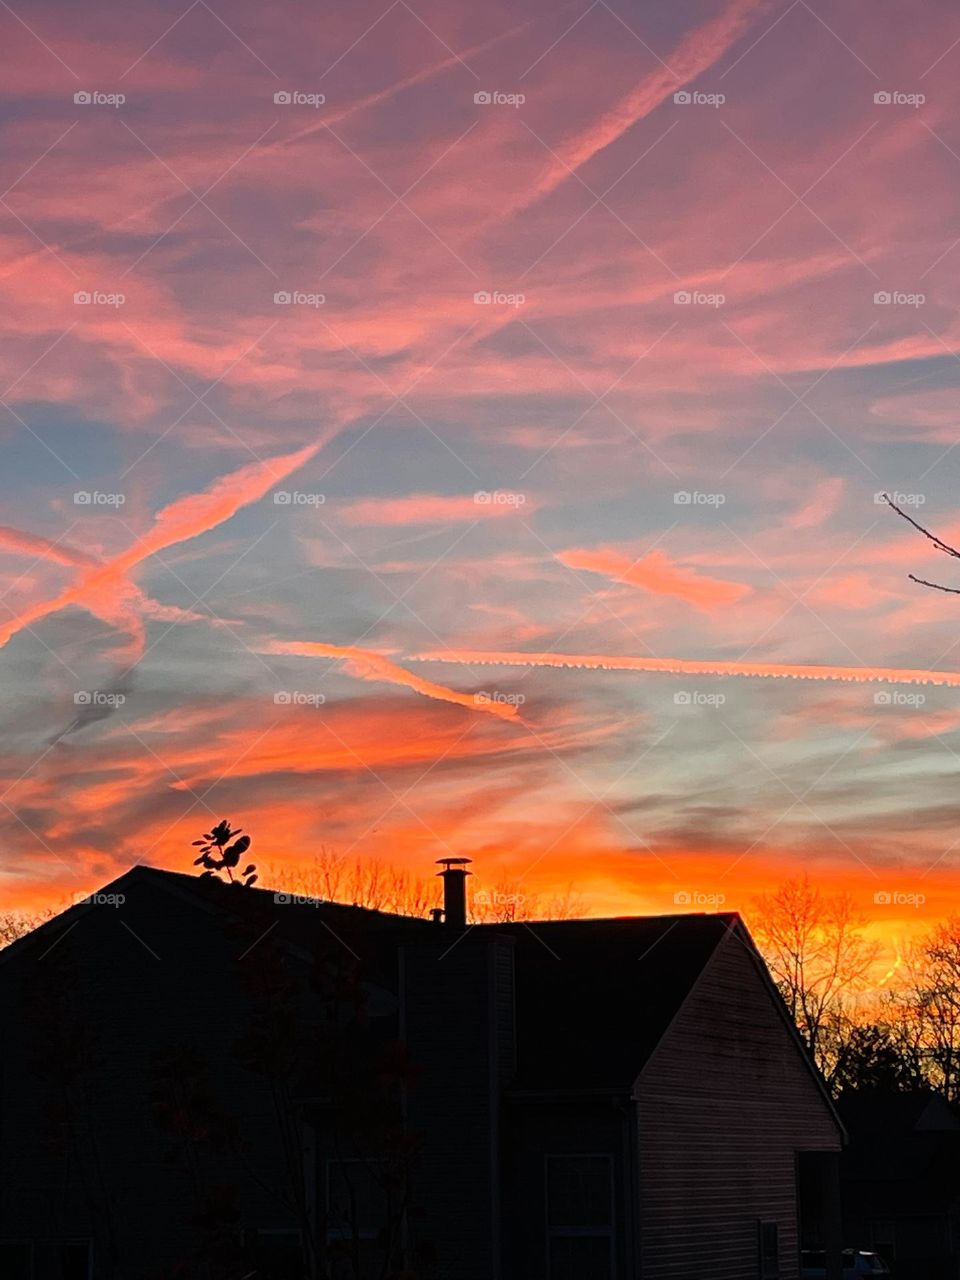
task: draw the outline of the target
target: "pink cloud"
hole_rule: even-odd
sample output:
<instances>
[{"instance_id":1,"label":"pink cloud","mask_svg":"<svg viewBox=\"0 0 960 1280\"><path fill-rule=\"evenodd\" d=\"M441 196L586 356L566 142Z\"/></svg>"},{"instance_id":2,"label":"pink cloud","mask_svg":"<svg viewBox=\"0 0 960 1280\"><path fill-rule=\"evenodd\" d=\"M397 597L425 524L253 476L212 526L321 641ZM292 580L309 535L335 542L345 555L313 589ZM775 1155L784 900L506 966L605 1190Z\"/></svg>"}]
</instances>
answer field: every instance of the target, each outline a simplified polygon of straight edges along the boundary
<instances>
[{"instance_id":1,"label":"pink cloud","mask_svg":"<svg viewBox=\"0 0 960 1280\"><path fill-rule=\"evenodd\" d=\"M656 594L677 598L704 610L711 610L735 603L744 597L751 589L745 584L716 579L676 565L661 551L653 551L636 560L616 552L605 550L573 550L558 553L557 558L568 567L598 574L614 581L641 588Z\"/></svg>"}]
</instances>

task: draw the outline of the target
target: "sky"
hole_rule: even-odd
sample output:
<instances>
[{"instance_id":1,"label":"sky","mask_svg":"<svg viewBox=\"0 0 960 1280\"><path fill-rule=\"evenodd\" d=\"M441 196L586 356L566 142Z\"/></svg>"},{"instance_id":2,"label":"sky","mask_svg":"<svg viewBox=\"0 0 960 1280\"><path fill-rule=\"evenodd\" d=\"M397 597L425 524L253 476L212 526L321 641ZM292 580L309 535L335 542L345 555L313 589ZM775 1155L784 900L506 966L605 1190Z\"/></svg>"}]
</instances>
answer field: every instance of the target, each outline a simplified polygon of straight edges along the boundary
<instances>
[{"instance_id":1,"label":"sky","mask_svg":"<svg viewBox=\"0 0 960 1280\"><path fill-rule=\"evenodd\" d=\"M882 502L883 492L947 541L960 541L960 349L958 201L960 190L960 13L947 1L680 0L468 5L459 0L300 4L18 1L0 6L3 75L0 191L0 903L32 909L102 885L136 862L188 870L192 840L223 816L252 833L259 860L297 868L321 846L427 873L441 856L471 856L479 883L510 882L531 894L575 889L593 914L739 907L793 874L851 894L876 931L895 939L955 909L960 807L952 793L960 756L960 599L910 582L908 574L960 587L960 568Z\"/></svg>"}]
</instances>

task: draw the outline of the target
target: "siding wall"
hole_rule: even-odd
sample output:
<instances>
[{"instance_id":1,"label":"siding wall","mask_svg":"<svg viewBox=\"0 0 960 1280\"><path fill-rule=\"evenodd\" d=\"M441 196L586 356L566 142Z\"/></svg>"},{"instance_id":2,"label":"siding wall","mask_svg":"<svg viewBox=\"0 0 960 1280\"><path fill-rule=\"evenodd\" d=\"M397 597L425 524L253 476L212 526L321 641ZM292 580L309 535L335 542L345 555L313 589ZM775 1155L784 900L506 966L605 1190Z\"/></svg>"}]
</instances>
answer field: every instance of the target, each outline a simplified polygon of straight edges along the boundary
<instances>
[{"instance_id":1,"label":"siding wall","mask_svg":"<svg viewBox=\"0 0 960 1280\"><path fill-rule=\"evenodd\" d=\"M722 943L639 1079L639 1117L642 1280L751 1280L758 1275L757 1218L772 1219L779 1223L781 1280L796 1280L798 1272L796 1153L803 1150L839 1151L840 1132L775 1004L775 995L761 982L756 960L733 934Z\"/></svg>"}]
</instances>

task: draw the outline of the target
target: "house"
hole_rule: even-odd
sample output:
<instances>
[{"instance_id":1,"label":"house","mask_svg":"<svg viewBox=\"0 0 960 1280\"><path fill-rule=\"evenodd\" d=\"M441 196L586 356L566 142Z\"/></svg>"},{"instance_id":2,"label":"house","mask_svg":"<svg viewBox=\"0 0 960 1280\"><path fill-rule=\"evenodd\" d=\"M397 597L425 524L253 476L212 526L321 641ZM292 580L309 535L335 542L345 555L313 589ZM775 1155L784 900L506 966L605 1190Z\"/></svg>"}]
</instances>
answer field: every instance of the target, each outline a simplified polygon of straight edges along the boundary
<instances>
[{"instance_id":1,"label":"house","mask_svg":"<svg viewBox=\"0 0 960 1280\"><path fill-rule=\"evenodd\" d=\"M940 1095L929 1091L902 1093L874 1090L843 1095L838 1108L849 1133L849 1145L841 1160L841 1196L845 1238L880 1254L889 1264L897 1280L957 1280L960 1275L960 1121Z\"/></svg>"},{"instance_id":2,"label":"house","mask_svg":"<svg viewBox=\"0 0 960 1280\"><path fill-rule=\"evenodd\" d=\"M444 909L423 920L245 888L140 866L0 953L0 1014L6 1032L0 1079L0 1274L7 1280L298 1280L302 1277L487 1280L797 1280L800 1241L839 1253L837 1168L844 1130L741 920L732 913L465 926L465 867L455 862L444 867Z\"/></svg>"}]
</instances>

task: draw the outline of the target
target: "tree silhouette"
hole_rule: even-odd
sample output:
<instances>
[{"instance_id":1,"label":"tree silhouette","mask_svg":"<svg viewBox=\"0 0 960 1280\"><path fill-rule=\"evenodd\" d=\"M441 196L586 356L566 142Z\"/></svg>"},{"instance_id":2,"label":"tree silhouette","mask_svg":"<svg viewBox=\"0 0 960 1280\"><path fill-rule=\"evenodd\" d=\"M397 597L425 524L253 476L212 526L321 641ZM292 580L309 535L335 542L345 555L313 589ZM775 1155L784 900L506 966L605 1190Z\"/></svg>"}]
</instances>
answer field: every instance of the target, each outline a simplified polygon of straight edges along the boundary
<instances>
[{"instance_id":1,"label":"tree silhouette","mask_svg":"<svg viewBox=\"0 0 960 1280\"><path fill-rule=\"evenodd\" d=\"M225 818L217 824L201 839L193 841L193 846L202 846L200 856L194 860L194 866L203 865L206 869L202 876L215 876L225 870L229 883L250 887L258 878L255 864L248 864L236 880L233 874L234 868L238 867L240 859L250 847L251 839L250 835L240 835L241 829L232 829ZM236 835L240 838L231 843Z\"/></svg>"}]
</instances>

